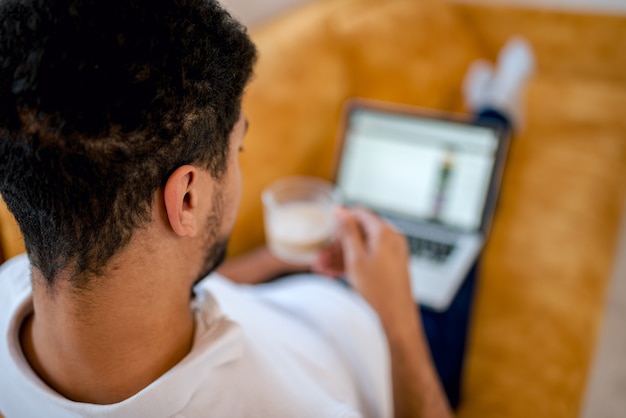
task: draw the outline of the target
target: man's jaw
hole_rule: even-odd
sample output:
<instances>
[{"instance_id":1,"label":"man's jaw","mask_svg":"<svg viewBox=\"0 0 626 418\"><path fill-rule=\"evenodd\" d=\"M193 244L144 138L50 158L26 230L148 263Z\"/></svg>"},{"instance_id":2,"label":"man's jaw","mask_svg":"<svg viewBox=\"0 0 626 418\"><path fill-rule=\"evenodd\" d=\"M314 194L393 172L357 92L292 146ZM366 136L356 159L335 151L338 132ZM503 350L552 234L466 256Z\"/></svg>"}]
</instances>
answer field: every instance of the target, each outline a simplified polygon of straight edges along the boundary
<instances>
[{"instance_id":1,"label":"man's jaw","mask_svg":"<svg viewBox=\"0 0 626 418\"><path fill-rule=\"evenodd\" d=\"M222 263L225 260L229 241L229 236L218 240L212 245L208 249L204 261L203 266L199 275L194 282L194 286L218 268Z\"/></svg>"}]
</instances>

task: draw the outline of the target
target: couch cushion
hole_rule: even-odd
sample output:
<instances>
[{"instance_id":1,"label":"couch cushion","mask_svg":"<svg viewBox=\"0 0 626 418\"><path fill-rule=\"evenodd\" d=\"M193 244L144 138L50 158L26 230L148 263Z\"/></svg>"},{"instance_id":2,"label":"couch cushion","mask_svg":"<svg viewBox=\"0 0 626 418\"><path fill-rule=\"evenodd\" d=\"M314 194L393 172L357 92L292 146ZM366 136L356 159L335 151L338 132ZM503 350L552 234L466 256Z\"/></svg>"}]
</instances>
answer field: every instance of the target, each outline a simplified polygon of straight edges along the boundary
<instances>
[{"instance_id":1,"label":"couch cushion","mask_svg":"<svg viewBox=\"0 0 626 418\"><path fill-rule=\"evenodd\" d=\"M436 0L394 0L390 1L366 0L345 0L341 12L334 17L334 26L347 55L352 85L351 94L445 110L461 110L460 90L461 83L470 61L484 55L478 46L475 37L447 3Z\"/></svg>"}]
</instances>

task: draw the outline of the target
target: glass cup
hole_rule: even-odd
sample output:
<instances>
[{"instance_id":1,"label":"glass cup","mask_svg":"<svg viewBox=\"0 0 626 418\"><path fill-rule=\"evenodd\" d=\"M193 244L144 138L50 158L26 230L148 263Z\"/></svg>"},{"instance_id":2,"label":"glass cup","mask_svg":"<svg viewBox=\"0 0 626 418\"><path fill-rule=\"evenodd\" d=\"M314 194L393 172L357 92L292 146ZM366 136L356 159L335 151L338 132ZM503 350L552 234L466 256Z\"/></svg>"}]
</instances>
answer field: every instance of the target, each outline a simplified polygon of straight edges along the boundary
<instances>
[{"instance_id":1,"label":"glass cup","mask_svg":"<svg viewBox=\"0 0 626 418\"><path fill-rule=\"evenodd\" d=\"M334 213L337 201L333 185L326 181L312 177L294 176L280 179L268 186L262 193L266 238L270 251L278 258L288 263L298 265L309 265L314 262L320 250L332 242L334 235L336 221Z\"/></svg>"}]
</instances>

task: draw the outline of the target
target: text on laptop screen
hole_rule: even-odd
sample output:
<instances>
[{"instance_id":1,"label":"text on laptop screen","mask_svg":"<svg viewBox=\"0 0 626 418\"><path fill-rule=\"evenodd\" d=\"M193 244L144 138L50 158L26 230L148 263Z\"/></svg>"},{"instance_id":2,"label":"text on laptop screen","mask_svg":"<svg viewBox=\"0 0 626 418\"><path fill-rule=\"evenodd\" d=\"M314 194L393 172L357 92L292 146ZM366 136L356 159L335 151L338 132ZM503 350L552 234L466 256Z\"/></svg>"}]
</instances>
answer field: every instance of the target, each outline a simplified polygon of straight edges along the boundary
<instances>
[{"instance_id":1,"label":"text on laptop screen","mask_svg":"<svg viewBox=\"0 0 626 418\"><path fill-rule=\"evenodd\" d=\"M357 108L351 113L337 178L337 184L347 204L361 204L380 211L419 220L434 221L453 227L468 230L476 230L480 228L498 145L496 133L490 128L448 121L393 114Z\"/></svg>"}]
</instances>

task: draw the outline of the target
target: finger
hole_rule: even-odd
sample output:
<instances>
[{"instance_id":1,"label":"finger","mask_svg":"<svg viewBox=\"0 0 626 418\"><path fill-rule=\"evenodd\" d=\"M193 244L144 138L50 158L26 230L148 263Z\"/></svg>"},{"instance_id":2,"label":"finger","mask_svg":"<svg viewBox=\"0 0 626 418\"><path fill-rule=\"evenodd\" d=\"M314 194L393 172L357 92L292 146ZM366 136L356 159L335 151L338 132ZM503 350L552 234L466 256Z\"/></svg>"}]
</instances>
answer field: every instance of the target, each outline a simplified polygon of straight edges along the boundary
<instances>
[{"instance_id":1,"label":"finger","mask_svg":"<svg viewBox=\"0 0 626 418\"><path fill-rule=\"evenodd\" d=\"M378 216L369 210L362 207L357 207L352 210L353 213L362 226L367 238L369 242L375 241L379 237L381 232L387 224Z\"/></svg>"},{"instance_id":2,"label":"finger","mask_svg":"<svg viewBox=\"0 0 626 418\"><path fill-rule=\"evenodd\" d=\"M337 254L333 252L329 251L322 251L311 265L311 269L313 272L333 277L335 277L342 274L342 269L343 263L337 262Z\"/></svg>"},{"instance_id":3,"label":"finger","mask_svg":"<svg viewBox=\"0 0 626 418\"><path fill-rule=\"evenodd\" d=\"M398 229L391 223L383 218L379 215L372 211L366 208L360 207L356 207L354 210L356 216L360 218L360 220L364 225L366 227L372 228L371 233L385 229L389 229L397 233L400 233Z\"/></svg>"},{"instance_id":4,"label":"finger","mask_svg":"<svg viewBox=\"0 0 626 418\"><path fill-rule=\"evenodd\" d=\"M326 270L332 265L333 259L332 254L326 250L322 250L311 265L311 269L316 270Z\"/></svg>"},{"instance_id":5,"label":"finger","mask_svg":"<svg viewBox=\"0 0 626 418\"><path fill-rule=\"evenodd\" d=\"M340 223L340 239L345 261L349 264L362 257L365 252L365 244L363 235L359 223L353 214L349 211L344 209L338 212L338 215Z\"/></svg>"}]
</instances>

